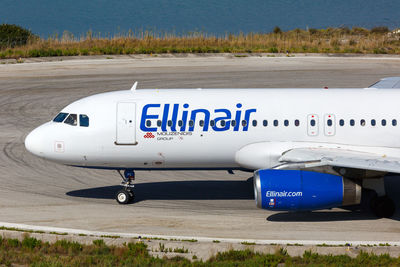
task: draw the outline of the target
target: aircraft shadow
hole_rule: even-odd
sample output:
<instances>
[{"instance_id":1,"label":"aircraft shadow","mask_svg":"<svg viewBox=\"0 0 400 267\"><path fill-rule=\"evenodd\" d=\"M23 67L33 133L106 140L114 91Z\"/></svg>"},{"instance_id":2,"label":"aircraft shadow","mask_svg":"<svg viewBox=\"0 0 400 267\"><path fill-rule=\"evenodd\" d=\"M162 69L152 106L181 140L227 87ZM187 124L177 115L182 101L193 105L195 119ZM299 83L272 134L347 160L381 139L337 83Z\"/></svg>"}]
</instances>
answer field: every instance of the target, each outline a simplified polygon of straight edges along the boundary
<instances>
[{"instance_id":1,"label":"aircraft shadow","mask_svg":"<svg viewBox=\"0 0 400 267\"><path fill-rule=\"evenodd\" d=\"M376 220L378 219L369 207L369 200L371 200L367 197L362 199L362 202L358 205L354 205L350 206L340 207L343 211L328 211L320 210L314 211L292 212L284 212L276 213L267 217L267 221L276 222L318 222L339 221ZM397 209L394 215L389 219L393 220L400 221L400 213L398 209ZM399 207L398 203L397 201L396 206Z\"/></svg>"},{"instance_id":2,"label":"aircraft shadow","mask_svg":"<svg viewBox=\"0 0 400 267\"><path fill-rule=\"evenodd\" d=\"M163 182L141 183L135 184L135 200L132 204L147 200L229 200L240 199L245 200L254 199L253 182L253 177L243 181L232 180L196 181L173 181ZM374 220L378 219L366 206L366 204L352 206L342 207L343 211L323 211L301 212L281 212L272 214L266 218L268 221L279 222L316 222L333 221L366 220ZM122 187L118 185L110 186L82 189L67 192L66 195L73 197L99 199L114 199L116 194ZM398 209L395 214L391 219L400 221L400 213ZM400 207L398 199L394 199L397 207Z\"/></svg>"},{"instance_id":3,"label":"aircraft shadow","mask_svg":"<svg viewBox=\"0 0 400 267\"><path fill-rule=\"evenodd\" d=\"M267 220L273 222L318 222L341 221L346 221L355 220L353 221L362 220L374 220L378 219L372 212L366 211L356 211L349 212L345 211L323 211L301 212L283 212L274 214L268 217L267 216Z\"/></svg>"},{"instance_id":4,"label":"aircraft shadow","mask_svg":"<svg viewBox=\"0 0 400 267\"><path fill-rule=\"evenodd\" d=\"M171 181L165 182L143 183L135 184L135 203L147 200L218 200L241 199L254 199L253 184L252 178L245 181L220 180L212 181ZM102 187L84 189L72 191L66 193L68 196L86 198L105 199L114 199L117 191L121 189L121 186L108 186Z\"/></svg>"}]
</instances>

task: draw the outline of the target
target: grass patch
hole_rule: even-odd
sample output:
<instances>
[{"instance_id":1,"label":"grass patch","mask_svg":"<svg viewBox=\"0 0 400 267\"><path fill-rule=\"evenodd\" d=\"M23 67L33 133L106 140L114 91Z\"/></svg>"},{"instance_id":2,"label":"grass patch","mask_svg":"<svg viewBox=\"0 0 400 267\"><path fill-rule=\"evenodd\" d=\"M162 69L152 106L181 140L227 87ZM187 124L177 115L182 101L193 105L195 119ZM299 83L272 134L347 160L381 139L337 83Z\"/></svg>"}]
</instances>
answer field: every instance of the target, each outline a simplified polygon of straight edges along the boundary
<instances>
[{"instance_id":1,"label":"grass patch","mask_svg":"<svg viewBox=\"0 0 400 267\"><path fill-rule=\"evenodd\" d=\"M106 238L110 238L114 239L121 238L121 236L115 235L102 235L99 237Z\"/></svg>"},{"instance_id":2,"label":"grass patch","mask_svg":"<svg viewBox=\"0 0 400 267\"><path fill-rule=\"evenodd\" d=\"M181 247L183 248L174 248L173 251L175 253L188 253L189 252L187 248Z\"/></svg>"},{"instance_id":3,"label":"grass patch","mask_svg":"<svg viewBox=\"0 0 400 267\"><path fill-rule=\"evenodd\" d=\"M159 250L157 251L161 252L170 253L172 252L177 253L187 253L189 252L188 249L184 248L185 247L179 248L166 248L164 244L163 243L159 243Z\"/></svg>"},{"instance_id":4,"label":"grass patch","mask_svg":"<svg viewBox=\"0 0 400 267\"><path fill-rule=\"evenodd\" d=\"M161 240L166 241L169 239L158 237L139 237L135 239L139 239L152 240Z\"/></svg>"},{"instance_id":5,"label":"grass patch","mask_svg":"<svg viewBox=\"0 0 400 267\"><path fill-rule=\"evenodd\" d=\"M93 240L93 244L96 246L102 247L100 246L105 246L105 244L104 240L100 239L96 239L98 240Z\"/></svg>"},{"instance_id":6,"label":"grass patch","mask_svg":"<svg viewBox=\"0 0 400 267\"><path fill-rule=\"evenodd\" d=\"M11 227L6 227L2 226L1 225L0 230L15 231L29 233L45 233L44 231L34 230L28 230L15 228Z\"/></svg>"},{"instance_id":7,"label":"grass patch","mask_svg":"<svg viewBox=\"0 0 400 267\"><path fill-rule=\"evenodd\" d=\"M320 244L318 244L315 246L320 247L349 247L352 245L348 243L346 244L341 244L331 245L324 243Z\"/></svg>"},{"instance_id":8,"label":"grass patch","mask_svg":"<svg viewBox=\"0 0 400 267\"><path fill-rule=\"evenodd\" d=\"M32 250L33 249L37 247L41 246L41 241L35 238L29 237L25 237L21 243L22 247L27 248Z\"/></svg>"},{"instance_id":9,"label":"grass patch","mask_svg":"<svg viewBox=\"0 0 400 267\"><path fill-rule=\"evenodd\" d=\"M183 239L180 241L185 242L190 242L195 243L193 242L198 242L198 240L194 239Z\"/></svg>"},{"instance_id":10,"label":"grass patch","mask_svg":"<svg viewBox=\"0 0 400 267\"><path fill-rule=\"evenodd\" d=\"M159 243L159 250L160 252L164 252L165 250L165 245L163 243Z\"/></svg>"},{"instance_id":11,"label":"grass patch","mask_svg":"<svg viewBox=\"0 0 400 267\"><path fill-rule=\"evenodd\" d=\"M303 255L294 257L289 256L286 250L281 248L273 254L266 254L253 251L249 249L243 250L232 250L218 253L206 261L197 261L197 256L193 255L192 258L193 262L180 256L171 258L163 257L164 258L153 257L149 254L147 245L141 242L124 244L123 246L107 246L102 239L96 240L90 245L86 245L65 240L60 240L54 243L44 242L28 236L26 236L22 241L0 237L0 265L10 266L14 265L47 266L195 266L199 267L204 266L276 266L280 265L289 266L400 266L400 258L391 257L387 254L377 255L368 253L361 251L358 256L353 258L347 255L322 255L309 251L305 251ZM172 252L179 253L188 253L187 249L183 247L172 249Z\"/></svg>"},{"instance_id":12,"label":"grass patch","mask_svg":"<svg viewBox=\"0 0 400 267\"><path fill-rule=\"evenodd\" d=\"M243 245L256 245L256 243L254 242L250 242L244 241L240 243Z\"/></svg>"},{"instance_id":13,"label":"grass patch","mask_svg":"<svg viewBox=\"0 0 400 267\"><path fill-rule=\"evenodd\" d=\"M400 34L374 29L370 30L357 27L350 28L335 28L302 30L302 29L266 33L228 34L217 36L211 34L195 32L182 35L177 35L166 33L143 32L134 34L130 32L124 35L120 34L114 37L103 38L100 33L96 38L90 31L86 36L76 37L70 33L66 33L62 36L45 39L37 37L28 39L25 43L6 43L0 47L0 58L4 59L11 58L69 56L110 55L105 59L111 59L111 55L145 54L149 55L171 53L234 53L234 57L245 57L252 53L272 53L266 56L275 56L272 54L313 53L345 53L368 54L400 54Z\"/></svg>"},{"instance_id":14,"label":"grass patch","mask_svg":"<svg viewBox=\"0 0 400 267\"><path fill-rule=\"evenodd\" d=\"M49 232L49 234L60 235L68 235L68 233L64 233L56 232L52 231L54 232Z\"/></svg>"}]
</instances>

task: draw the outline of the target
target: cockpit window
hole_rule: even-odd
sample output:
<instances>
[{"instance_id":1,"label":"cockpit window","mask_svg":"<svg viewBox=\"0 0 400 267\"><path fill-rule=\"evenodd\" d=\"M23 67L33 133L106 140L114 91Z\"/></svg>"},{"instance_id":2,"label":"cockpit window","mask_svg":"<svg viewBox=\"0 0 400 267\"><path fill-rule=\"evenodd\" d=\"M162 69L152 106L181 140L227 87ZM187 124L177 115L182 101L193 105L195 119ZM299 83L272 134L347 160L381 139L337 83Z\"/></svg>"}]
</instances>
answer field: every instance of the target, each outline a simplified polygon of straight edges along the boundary
<instances>
[{"instance_id":1,"label":"cockpit window","mask_svg":"<svg viewBox=\"0 0 400 267\"><path fill-rule=\"evenodd\" d=\"M89 126L89 117L86 115L82 114L80 115L79 116L80 126L87 127Z\"/></svg>"},{"instance_id":2,"label":"cockpit window","mask_svg":"<svg viewBox=\"0 0 400 267\"><path fill-rule=\"evenodd\" d=\"M68 113L59 113L53 120L54 122L58 122L59 123L64 121L64 120L68 115Z\"/></svg>"},{"instance_id":3,"label":"cockpit window","mask_svg":"<svg viewBox=\"0 0 400 267\"><path fill-rule=\"evenodd\" d=\"M77 125L77 114L70 114L66 119L64 122L64 123L75 126Z\"/></svg>"}]
</instances>

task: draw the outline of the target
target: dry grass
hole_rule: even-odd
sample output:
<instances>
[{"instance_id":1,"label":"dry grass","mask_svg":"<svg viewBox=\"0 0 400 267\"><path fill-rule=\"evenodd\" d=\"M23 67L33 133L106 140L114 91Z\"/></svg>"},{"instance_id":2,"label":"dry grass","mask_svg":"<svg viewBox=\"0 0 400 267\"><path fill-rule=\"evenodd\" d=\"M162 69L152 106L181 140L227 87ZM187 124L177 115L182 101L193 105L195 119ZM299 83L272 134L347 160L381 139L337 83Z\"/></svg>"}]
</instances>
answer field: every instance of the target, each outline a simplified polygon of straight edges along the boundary
<instances>
[{"instance_id":1,"label":"dry grass","mask_svg":"<svg viewBox=\"0 0 400 267\"><path fill-rule=\"evenodd\" d=\"M96 37L90 32L85 36L78 38L67 32L63 34L60 38L56 37L45 39L36 38L29 41L27 45L11 48L11 47L0 50L0 58L12 58L60 56L96 55L135 54L176 53L295 53L349 53L372 54L400 54L400 36L384 32L376 32L361 28L346 29L338 28L319 29L311 29L307 31L298 29L286 32L261 34L257 33L242 34L236 35L228 34L219 37L200 33L194 33L183 36L167 34L162 35L149 32L143 32L139 34L129 33L123 36L108 38Z\"/></svg>"},{"instance_id":2,"label":"dry grass","mask_svg":"<svg viewBox=\"0 0 400 267\"><path fill-rule=\"evenodd\" d=\"M123 246L107 246L103 240L94 240L92 245L85 245L75 242L60 240L54 243L45 242L26 235L23 240L13 239L7 239L0 236L0 266L64 266L194 266L198 267L215 266L277 266L281 265L294 266L400 266L400 258L392 258L387 254L379 255L369 254L362 251L355 257L351 257L347 255L321 255L307 251L300 257L293 257L289 256L286 250L282 248L278 249L274 254L264 254L252 251L248 249L244 250L231 250L224 252L220 252L206 261L196 261L197 257L193 255L192 262L180 256L176 256L172 258L163 257L163 258L154 257L150 255L146 244L140 242L124 244ZM187 249L178 249L173 253L188 253Z\"/></svg>"}]
</instances>

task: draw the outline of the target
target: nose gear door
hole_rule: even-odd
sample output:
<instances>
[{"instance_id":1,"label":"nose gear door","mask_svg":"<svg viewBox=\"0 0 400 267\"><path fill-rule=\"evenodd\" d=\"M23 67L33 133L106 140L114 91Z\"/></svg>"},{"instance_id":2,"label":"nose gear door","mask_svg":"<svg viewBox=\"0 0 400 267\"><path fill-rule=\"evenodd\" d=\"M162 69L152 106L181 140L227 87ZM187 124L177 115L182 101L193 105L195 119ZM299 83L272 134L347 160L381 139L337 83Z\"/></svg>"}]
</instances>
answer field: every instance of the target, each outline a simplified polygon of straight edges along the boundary
<instances>
[{"instance_id":1,"label":"nose gear door","mask_svg":"<svg viewBox=\"0 0 400 267\"><path fill-rule=\"evenodd\" d=\"M115 144L120 145L137 145L136 136L136 121L135 117L136 111L136 103L132 102L118 102L117 105L116 140Z\"/></svg>"}]
</instances>

